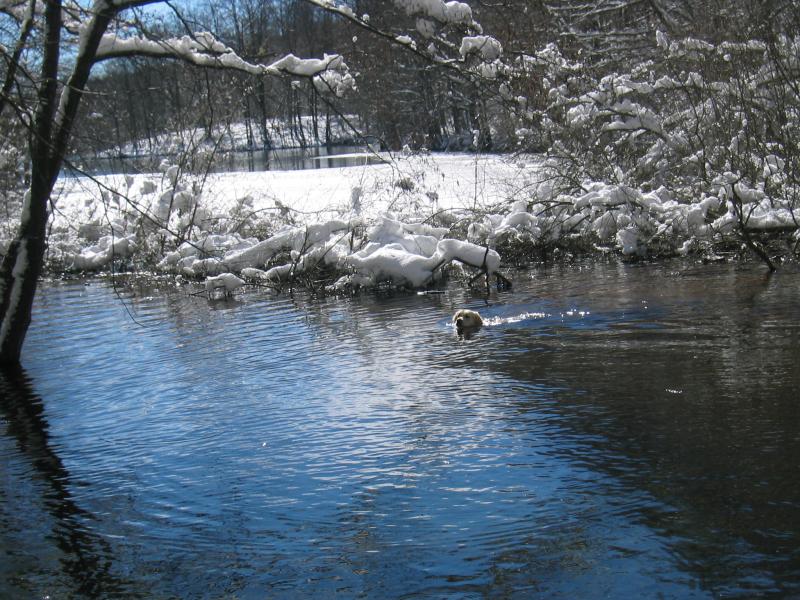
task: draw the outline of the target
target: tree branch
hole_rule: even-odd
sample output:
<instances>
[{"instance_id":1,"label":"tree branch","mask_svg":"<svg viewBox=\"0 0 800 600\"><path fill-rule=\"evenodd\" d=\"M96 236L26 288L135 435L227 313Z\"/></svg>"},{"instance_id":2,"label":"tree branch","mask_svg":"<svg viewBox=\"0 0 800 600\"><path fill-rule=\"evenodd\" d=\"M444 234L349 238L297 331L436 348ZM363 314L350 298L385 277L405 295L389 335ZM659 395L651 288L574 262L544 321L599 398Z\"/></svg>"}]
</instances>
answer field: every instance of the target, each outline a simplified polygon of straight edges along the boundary
<instances>
[{"instance_id":1,"label":"tree branch","mask_svg":"<svg viewBox=\"0 0 800 600\"><path fill-rule=\"evenodd\" d=\"M25 15L21 25L19 37L12 53L8 61L8 70L0 94L0 115L1 117L5 107L16 78L17 71L20 67L20 59L26 43L33 29L36 0L29 0Z\"/></svg>"}]
</instances>

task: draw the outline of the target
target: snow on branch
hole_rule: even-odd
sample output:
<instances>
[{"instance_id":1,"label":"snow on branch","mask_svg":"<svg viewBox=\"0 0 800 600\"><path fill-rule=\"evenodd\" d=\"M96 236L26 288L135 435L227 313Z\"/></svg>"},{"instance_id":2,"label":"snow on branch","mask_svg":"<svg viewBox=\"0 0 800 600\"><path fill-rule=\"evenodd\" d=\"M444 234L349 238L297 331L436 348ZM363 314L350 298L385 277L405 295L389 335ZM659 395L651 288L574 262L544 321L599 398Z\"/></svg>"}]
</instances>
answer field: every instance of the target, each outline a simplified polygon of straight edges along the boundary
<instances>
[{"instance_id":1,"label":"snow on branch","mask_svg":"<svg viewBox=\"0 0 800 600\"><path fill-rule=\"evenodd\" d=\"M462 2L453 1L445 2L441 0L394 0L394 4L398 7L404 9L408 15L421 14L446 24L455 24L474 25L472 13L470 6Z\"/></svg>"},{"instance_id":2,"label":"snow on branch","mask_svg":"<svg viewBox=\"0 0 800 600\"><path fill-rule=\"evenodd\" d=\"M232 69L255 75L289 76L311 78L320 91L331 91L338 96L355 87L355 82L341 56L325 54L323 58L301 59L291 53L269 64L257 64L246 61L209 32L197 32L191 35L160 40L149 39L141 36L124 37L112 32L104 35L96 54L97 61L126 56L146 56L158 58L176 58L201 67Z\"/></svg>"},{"instance_id":3,"label":"snow on branch","mask_svg":"<svg viewBox=\"0 0 800 600\"><path fill-rule=\"evenodd\" d=\"M302 59L290 54L263 68L267 74L286 74L294 76L312 78L315 86L319 92L330 91L338 97L342 96L348 91L356 89L355 81L343 59L340 55L331 55L325 54L323 59Z\"/></svg>"},{"instance_id":4,"label":"snow on branch","mask_svg":"<svg viewBox=\"0 0 800 600\"><path fill-rule=\"evenodd\" d=\"M378 36L383 37L402 46L436 64L452 66L485 77L489 74L492 79L498 70L496 65L488 70L479 65L464 69L463 65L468 55L478 57L482 61L488 64L499 60L502 55L502 44L491 36L484 35L480 24L474 21L471 7L464 2L435 0L393 0L395 6L405 11L408 16L417 16L414 30L408 33L416 33L424 39L431 41L427 45L419 43L408 34L394 34L372 25L368 14L358 15L347 5L330 0L306 0L311 4L342 17ZM445 27L450 26L476 34L462 37L454 43L443 34L437 35L440 26ZM445 54L438 53L437 48L445 50ZM457 66L458 58L461 64Z\"/></svg>"},{"instance_id":5,"label":"snow on branch","mask_svg":"<svg viewBox=\"0 0 800 600\"><path fill-rule=\"evenodd\" d=\"M502 53L502 46L500 42L491 36L480 35L478 36L468 36L463 38L460 49L460 54L462 58L472 53L478 53L484 60L491 61L501 58Z\"/></svg>"},{"instance_id":6,"label":"snow on branch","mask_svg":"<svg viewBox=\"0 0 800 600\"><path fill-rule=\"evenodd\" d=\"M477 25L473 20L471 7L465 3L456 1L428 0L393 0L396 7L406 10L407 15L423 15L446 24ZM344 3L339 3L332 0L307 0L312 4L331 12L335 12L352 19L358 19L367 22L368 18L356 16L352 9Z\"/></svg>"}]
</instances>

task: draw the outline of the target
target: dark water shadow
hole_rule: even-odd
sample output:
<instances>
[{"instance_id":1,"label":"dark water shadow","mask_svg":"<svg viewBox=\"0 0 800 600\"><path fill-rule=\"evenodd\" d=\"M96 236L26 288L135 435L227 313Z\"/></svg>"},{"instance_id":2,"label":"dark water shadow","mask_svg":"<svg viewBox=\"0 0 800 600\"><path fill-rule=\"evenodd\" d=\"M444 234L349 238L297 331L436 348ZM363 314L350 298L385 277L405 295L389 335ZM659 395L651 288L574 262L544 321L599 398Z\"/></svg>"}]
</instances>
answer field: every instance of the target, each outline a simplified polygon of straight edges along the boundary
<instances>
[{"instance_id":1,"label":"dark water shadow","mask_svg":"<svg viewBox=\"0 0 800 600\"><path fill-rule=\"evenodd\" d=\"M70 587L78 597L98 598L121 592L124 583L110 572L110 567L114 561L109 543L91 529L92 515L78 506L71 491L70 473L52 445L48 423L42 401L33 389L31 381L23 369L15 368L0 368L0 420L5 421L5 434L16 446L22 459L32 467L30 474L38 485L32 485L32 481L10 481L16 475L8 473L8 487L30 493L41 490L41 497L29 497L28 503L42 506L52 519L52 528L47 534L62 553L59 558L63 572L71 581ZM0 596L4 596L6 586L11 586L11 597L30 586L46 590L49 586L47 581L33 580L17 575L14 581L0 581ZM4 560L12 560L8 551Z\"/></svg>"},{"instance_id":2,"label":"dark water shadow","mask_svg":"<svg viewBox=\"0 0 800 600\"><path fill-rule=\"evenodd\" d=\"M800 403L796 400L800 381L797 309L798 278L793 272L770 277L757 270L725 268L681 272L632 284L621 278L605 294L605 306L635 307L631 310L594 310L584 319L562 319L554 310L543 308L541 317L484 328L480 341L493 358L479 361L482 369L518 381L566 382L554 403L536 409L557 415L559 423L587 445L578 459L595 473L604 473L618 497L645 498L636 508L621 507L641 523L662 535L679 566L708 593L744 597L795 597L799 590L800 558L796 538L800 527L800 469L796 458L800 453ZM536 309L523 304L486 310L491 318ZM571 289L558 298L563 306L570 306ZM528 410L529 400L520 397L518 411ZM550 280L552 288L566 284ZM497 352L510 346L514 353ZM640 304L640 298L651 299L647 305Z\"/></svg>"}]
</instances>

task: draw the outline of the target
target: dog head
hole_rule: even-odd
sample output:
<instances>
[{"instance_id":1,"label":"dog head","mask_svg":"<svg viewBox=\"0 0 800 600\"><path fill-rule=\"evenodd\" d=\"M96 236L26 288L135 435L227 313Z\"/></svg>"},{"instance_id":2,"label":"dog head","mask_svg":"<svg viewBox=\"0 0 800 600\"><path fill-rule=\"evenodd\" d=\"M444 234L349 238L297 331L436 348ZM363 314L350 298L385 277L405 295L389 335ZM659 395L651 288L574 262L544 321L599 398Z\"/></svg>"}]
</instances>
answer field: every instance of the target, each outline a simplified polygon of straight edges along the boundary
<instances>
[{"instance_id":1,"label":"dog head","mask_svg":"<svg viewBox=\"0 0 800 600\"><path fill-rule=\"evenodd\" d=\"M463 309L456 312L453 317L452 322L458 331L459 332L469 331L478 329L483 323L480 314L475 311Z\"/></svg>"}]
</instances>

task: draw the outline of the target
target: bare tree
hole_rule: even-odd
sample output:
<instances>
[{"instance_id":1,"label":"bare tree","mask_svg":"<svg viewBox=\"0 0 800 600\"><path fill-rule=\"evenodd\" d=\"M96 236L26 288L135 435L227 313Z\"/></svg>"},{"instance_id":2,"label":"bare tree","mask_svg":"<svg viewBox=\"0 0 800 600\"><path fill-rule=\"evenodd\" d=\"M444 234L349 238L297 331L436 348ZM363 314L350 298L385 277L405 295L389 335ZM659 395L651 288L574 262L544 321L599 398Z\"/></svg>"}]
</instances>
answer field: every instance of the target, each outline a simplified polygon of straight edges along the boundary
<instances>
[{"instance_id":1,"label":"bare tree","mask_svg":"<svg viewBox=\"0 0 800 600\"><path fill-rule=\"evenodd\" d=\"M17 235L6 251L0 270L0 364L18 364L30 321L32 305L43 266L51 195L73 138L77 115L93 68L102 61L135 56L178 59L200 67L238 71L254 77L289 77L310 79L319 90L341 95L355 83L342 57L336 54L302 60L291 53L270 62L249 62L208 32L194 32L172 3L159 0L96 0L87 8L86 3L69 0L8 0L0 3L0 11L15 25L16 39L12 45L0 45L5 70L0 105L0 120L9 109L29 129L30 184L25 195ZM305 9L325 12L375 36L390 40L414 55L451 69L458 69L453 60L459 56L459 44L440 35L424 50L410 37L381 29L370 21L368 16L356 14L349 6L325 0L304 0ZM410 16L417 12L423 18L453 27L463 35L480 31L467 4L437 0L422 3L393 0ZM138 13L143 7L158 4L166 6L186 28L187 34L176 38L158 35L144 27ZM63 50L68 43L73 45L68 53Z\"/></svg>"}]
</instances>

